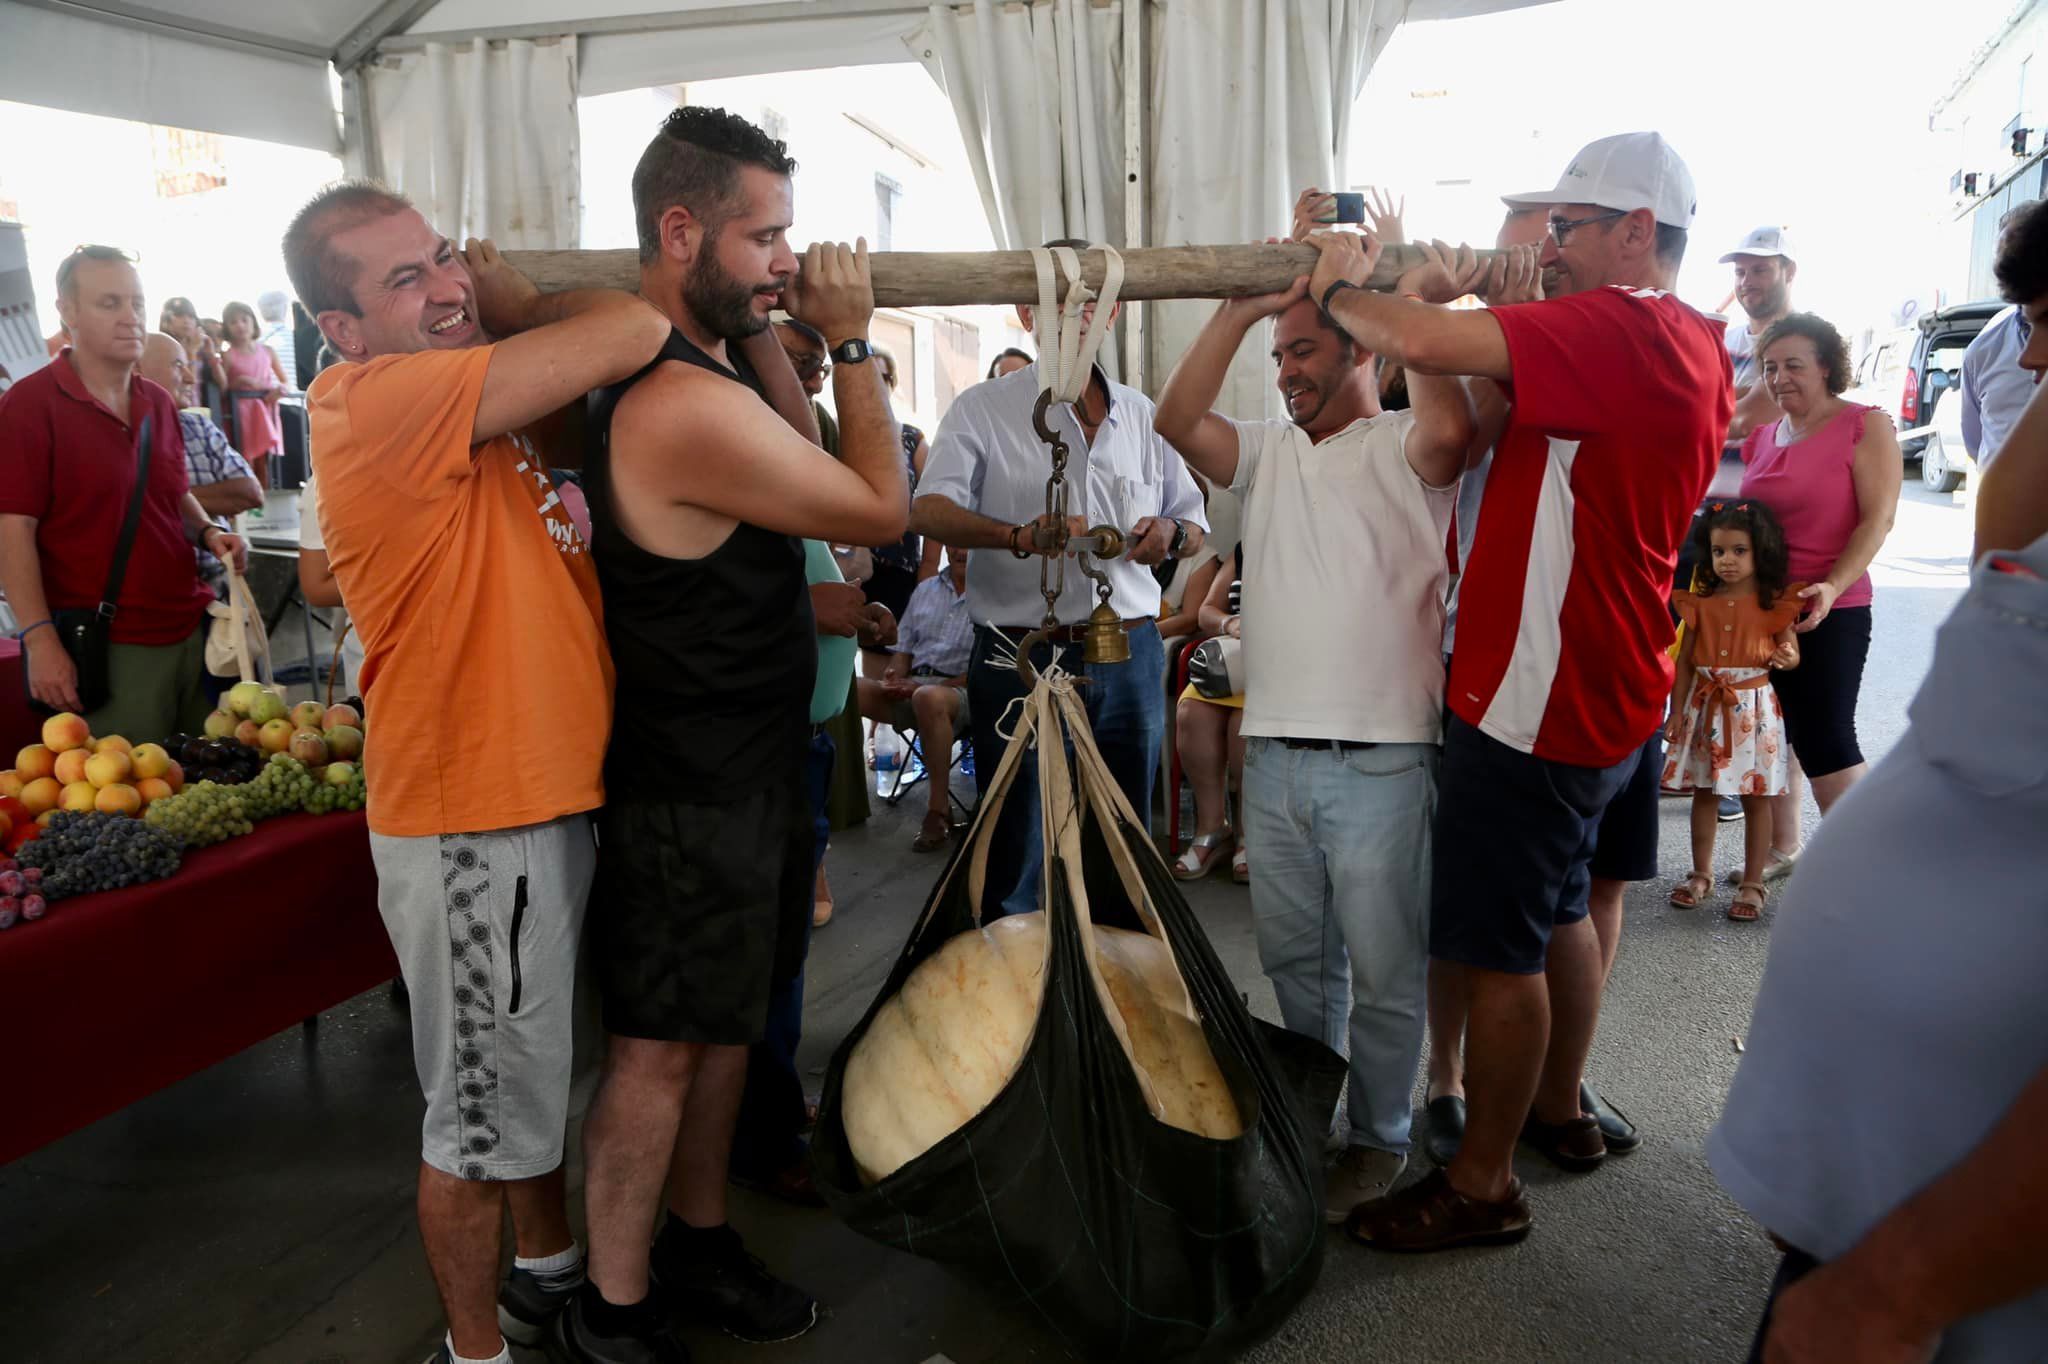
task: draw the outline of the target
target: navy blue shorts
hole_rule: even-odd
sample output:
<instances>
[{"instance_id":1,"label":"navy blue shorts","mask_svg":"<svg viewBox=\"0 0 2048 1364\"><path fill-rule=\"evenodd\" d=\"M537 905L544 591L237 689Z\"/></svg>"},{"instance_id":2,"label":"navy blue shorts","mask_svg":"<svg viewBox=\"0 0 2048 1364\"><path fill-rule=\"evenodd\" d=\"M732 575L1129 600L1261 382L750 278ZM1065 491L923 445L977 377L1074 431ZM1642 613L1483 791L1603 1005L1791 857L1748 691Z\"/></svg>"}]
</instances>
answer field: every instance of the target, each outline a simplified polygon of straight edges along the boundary
<instances>
[{"instance_id":1,"label":"navy blue shorts","mask_svg":"<svg viewBox=\"0 0 2048 1364\"><path fill-rule=\"evenodd\" d=\"M1631 882L1652 880L1658 876L1658 828L1660 805L1659 787L1664 761L1663 731L1654 731L1638 752L1635 767L1627 783L1600 815L1589 870L1592 879Z\"/></svg>"},{"instance_id":2,"label":"navy blue shorts","mask_svg":"<svg viewBox=\"0 0 2048 1364\"><path fill-rule=\"evenodd\" d=\"M1643 756L1640 749L1609 768L1589 768L1550 761L1516 750L1453 716L1445 735L1434 842L1430 950L1432 957L1514 975L1542 972L1551 931L1586 916L1594 851L1603 815L1629 787ZM1654 797L1656 772L1649 782Z\"/></svg>"}]
</instances>

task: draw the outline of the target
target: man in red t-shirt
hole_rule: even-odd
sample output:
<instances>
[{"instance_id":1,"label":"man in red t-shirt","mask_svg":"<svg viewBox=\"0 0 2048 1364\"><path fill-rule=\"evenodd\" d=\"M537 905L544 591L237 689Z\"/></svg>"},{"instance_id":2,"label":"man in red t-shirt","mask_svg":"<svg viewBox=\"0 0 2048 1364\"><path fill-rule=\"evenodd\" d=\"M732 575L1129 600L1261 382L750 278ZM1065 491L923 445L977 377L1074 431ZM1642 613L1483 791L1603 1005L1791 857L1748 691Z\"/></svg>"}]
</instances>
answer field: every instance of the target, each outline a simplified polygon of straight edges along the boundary
<instances>
[{"instance_id":1,"label":"man in red t-shirt","mask_svg":"<svg viewBox=\"0 0 2048 1364\"><path fill-rule=\"evenodd\" d=\"M1423 299L1372 295L1340 271L1341 254L1324 253L1310 290L1364 346L1416 371L1490 378L1511 400L1484 494L1478 535L1462 579L1435 839L1431 956L1463 968L1469 990L1466 1135L1450 1165L1393 1196L1360 1206L1346 1225L1354 1239L1383 1249L1420 1250L1521 1239L1532 1221L1511 1157L1522 1136L1569 1168L1590 1168L1605 1152L1596 1118L1581 1112L1579 1082L1597 1008L1600 950L1584 908L1601 815L1633 777L1642 744L1658 728L1670 683L1668 593L1681 535L1711 476L1732 410L1731 373L1719 325L1671 294L1695 208L1691 174L1658 133L1635 133L1595 141L1573 158L1556 188L1528 198L1548 205L1558 298L1478 311L1453 311ZM1592 988L1557 991L1576 1004L1561 1015L1553 1049L1550 983L1582 975Z\"/></svg>"},{"instance_id":2,"label":"man in red t-shirt","mask_svg":"<svg viewBox=\"0 0 2048 1364\"><path fill-rule=\"evenodd\" d=\"M213 595L197 575L195 545L245 571L247 551L241 538L214 524L190 492L178 411L167 391L136 373L148 327L140 278L126 253L106 246L83 246L66 258L57 271L57 302L71 343L46 366L0 395L0 584L20 629L30 690L37 701L55 710L82 711L76 668L51 623L54 610L97 608L102 599L137 474L139 433L145 416L152 420L148 481L126 569L116 592L109 659L110 699L84 717L96 735L122 734L138 742L198 728L211 706L202 688L204 629Z\"/></svg>"}]
</instances>

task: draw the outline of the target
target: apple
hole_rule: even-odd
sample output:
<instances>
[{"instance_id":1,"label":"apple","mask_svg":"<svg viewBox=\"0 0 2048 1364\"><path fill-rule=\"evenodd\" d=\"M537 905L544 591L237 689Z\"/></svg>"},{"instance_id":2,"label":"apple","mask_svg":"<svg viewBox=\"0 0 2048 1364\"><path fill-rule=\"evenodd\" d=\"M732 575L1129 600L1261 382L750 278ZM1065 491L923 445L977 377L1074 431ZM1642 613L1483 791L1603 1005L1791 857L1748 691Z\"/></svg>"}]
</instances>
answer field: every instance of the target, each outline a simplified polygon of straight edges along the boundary
<instances>
[{"instance_id":1,"label":"apple","mask_svg":"<svg viewBox=\"0 0 2048 1364\"><path fill-rule=\"evenodd\" d=\"M89 750L84 748L68 749L57 755L52 774L57 781L66 785L87 780L86 769L93 756Z\"/></svg>"},{"instance_id":2,"label":"apple","mask_svg":"<svg viewBox=\"0 0 2048 1364\"><path fill-rule=\"evenodd\" d=\"M283 719L287 716L289 709L281 696L274 692L265 690L252 702L248 718L254 720L260 725L276 720Z\"/></svg>"},{"instance_id":3,"label":"apple","mask_svg":"<svg viewBox=\"0 0 2048 1364\"><path fill-rule=\"evenodd\" d=\"M132 757L134 745L124 737L119 735L111 735L93 741L90 746L94 755L110 751L119 751Z\"/></svg>"},{"instance_id":4,"label":"apple","mask_svg":"<svg viewBox=\"0 0 2048 1364\"><path fill-rule=\"evenodd\" d=\"M335 761L328 765L323 775L323 779L327 784L335 786L346 786L352 784L356 778L357 770L355 765L346 761Z\"/></svg>"},{"instance_id":5,"label":"apple","mask_svg":"<svg viewBox=\"0 0 2048 1364\"><path fill-rule=\"evenodd\" d=\"M290 709L289 716L296 728L319 730L323 728L324 709L319 702L310 700L296 704Z\"/></svg>"},{"instance_id":6,"label":"apple","mask_svg":"<svg viewBox=\"0 0 2048 1364\"><path fill-rule=\"evenodd\" d=\"M347 726L360 729L362 726L360 713L352 706L344 703L331 706L326 709L321 728L326 729Z\"/></svg>"},{"instance_id":7,"label":"apple","mask_svg":"<svg viewBox=\"0 0 2048 1364\"><path fill-rule=\"evenodd\" d=\"M330 759L329 743L317 730L301 728L295 731L291 737L287 752L310 768L324 766Z\"/></svg>"},{"instance_id":8,"label":"apple","mask_svg":"<svg viewBox=\"0 0 2048 1364\"><path fill-rule=\"evenodd\" d=\"M85 763L85 779L96 787L105 787L128 782L133 773L133 761L127 753L116 750L110 750L93 756Z\"/></svg>"},{"instance_id":9,"label":"apple","mask_svg":"<svg viewBox=\"0 0 2048 1364\"><path fill-rule=\"evenodd\" d=\"M45 720L41 731L43 744L54 753L60 753L88 745L92 739L85 719L75 713L64 712L52 716Z\"/></svg>"},{"instance_id":10,"label":"apple","mask_svg":"<svg viewBox=\"0 0 2048 1364\"><path fill-rule=\"evenodd\" d=\"M185 781L182 765L174 761L169 764L167 771L163 775L162 779L174 794L181 791Z\"/></svg>"},{"instance_id":11,"label":"apple","mask_svg":"<svg viewBox=\"0 0 2048 1364\"><path fill-rule=\"evenodd\" d=\"M18 797L26 781L15 771L11 769L4 771L0 771L0 797Z\"/></svg>"},{"instance_id":12,"label":"apple","mask_svg":"<svg viewBox=\"0 0 2048 1364\"><path fill-rule=\"evenodd\" d=\"M27 783L19 799L32 817L38 817L58 807L64 787L49 775Z\"/></svg>"},{"instance_id":13,"label":"apple","mask_svg":"<svg viewBox=\"0 0 2048 1364\"><path fill-rule=\"evenodd\" d=\"M117 783L102 787L96 792L95 808L101 813L116 815L135 815L141 810L143 802L138 789L132 785Z\"/></svg>"},{"instance_id":14,"label":"apple","mask_svg":"<svg viewBox=\"0 0 2048 1364\"><path fill-rule=\"evenodd\" d=\"M266 688L256 681L242 681L229 688L225 698L228 711L241 720L250 718L255 701L260 696L266 694Z\"/></svg>"},{"instance_id":15,"label":"apple","mask_svg":"<svg viewBox=\"0 0 2048 1364\"><path fill-rule=\"evenodd\" d=\"M12 816L0 811L0 846L4 846L6 836L11 832L13 823ZM12 867L6 867L4 862L0 862L0 868L11 871Z\"/></svg>"},{"instance_id":16,"label":"apple","mask_svg":"<svg viewBox=\"0 0 2048 1364\"><path fill-rule=\"evenodd\" d=\"M12 796L0 795L0 814L4 814L17 826L33 820L33 813L23 804L18 794Z\"/></svg>"},{"instance_id":17,"label":"apple","mask_svg":"<svg viewBox=\"0 0 2048 1364\"><path fill-rule=\"evenodd\" d=\"M55 751L41 743L26 746L18 752L14 771L19 779L25 786L40 779L53 777L57 755Z\"/></svg>"},{"instance_id":18,"label":"apple","mask_svg":"<svg viewBox=\"0 0 2048 1364\"><path fill-rule=\"evenodd\" d=\"M261 724L259 732L259 746L270 754L282 753L290 744L294 731L290 721L279 715Z\"/></svg>"},{"instance_id":19,"label":"apple","mask_svg":"<svg viewBox=\"0 0 2048 1364\"><path fill-rule=\"evenodd\" d=\"M325 736L328 749L333 758L352 761L360 757L364 744L364 737L361 730L352 726L343 725L328 729Z\"/></svg>"},{"instance_id":20,"label":"apple","mask_svg":"<svg viewBox=\"0 0 2048 1364\"><path fill-rule=\"evenodd\" d=\"M253 719L244 719L236 726L233 737L244 746L254 748L260 747L260 736L261 726Z\"/></svg>"},{"instance_id":21,"label":"apple","mask_svg":"<svg viewBox=\"0 0 2048 1364\"><path fill-rule=\"evenodd\" d=\"M10 855L17 852L21 848L41 835L41 827L37 821L30 820L18 824L6 837L4 848Z\"/></svg>"},{"instance_id":22,"label":"apple","mask_svg":"<svg viewBox=\"0 0 2048 1364\"><path fill-rule=\"evenodd\" d=\"M227 711L217 709L209 714L204 722L203 731L207 738L220 739L231 737L235 732L238 717Z\"/></svg>"},{"instance_id":23,"label":"apple","mask_svg":"<svg viewBox=\"0 0 2048 1364\"><path fill-rule=\"evenodd\" d=\"M135 749L131 755L134 776L139 779L162 778L172 764L171 756L162 746L152 743L147 743Z\"/></svg>"}]
</instances>

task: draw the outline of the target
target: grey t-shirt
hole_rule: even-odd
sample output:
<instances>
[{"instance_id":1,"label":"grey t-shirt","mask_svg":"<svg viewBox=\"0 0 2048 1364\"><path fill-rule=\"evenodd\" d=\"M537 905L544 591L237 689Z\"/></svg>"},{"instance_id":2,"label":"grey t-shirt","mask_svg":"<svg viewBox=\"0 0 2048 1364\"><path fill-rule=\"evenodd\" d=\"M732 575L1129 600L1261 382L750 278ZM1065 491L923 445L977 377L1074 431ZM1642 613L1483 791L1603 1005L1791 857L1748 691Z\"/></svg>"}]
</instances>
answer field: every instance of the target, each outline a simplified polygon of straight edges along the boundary
<instances>
[{"instance_id":1,"label":"grey t-shirt","mask_svg":"<svg viewBox=\"0 0 2048 1364\"><path fill-rule=\"evenodd\" d=\"M1805 855L1771 931L1773 939L1741 1066L1706 1150L1710 1165L1730 1195L1771 1232L1823 1261L1843 1255L1878 1221L1976 1148L2048 1061L2048 843L2048 714L2034 682L2048 673L2048 536L2021 554L2004 556L2038 577L1977 566L1970 589L1940 631L1933 666L1913 706L1907 735L1829 815ZM2048 1360L2048 1289L1953 1326L1938 1357L1943 1363ZM1939 837L1927 838L1929 811L1940 812Z\"/></svg>"}]
</instances>

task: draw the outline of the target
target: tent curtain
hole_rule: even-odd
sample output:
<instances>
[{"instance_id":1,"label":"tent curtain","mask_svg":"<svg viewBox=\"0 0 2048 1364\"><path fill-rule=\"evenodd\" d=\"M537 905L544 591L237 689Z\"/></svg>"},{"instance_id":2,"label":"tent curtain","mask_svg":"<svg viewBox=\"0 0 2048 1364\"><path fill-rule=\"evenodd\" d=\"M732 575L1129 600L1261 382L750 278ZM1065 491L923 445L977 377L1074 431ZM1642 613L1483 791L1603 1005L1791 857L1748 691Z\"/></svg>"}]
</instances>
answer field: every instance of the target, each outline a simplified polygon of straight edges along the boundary
<instances>
[{"instance_id":1,"label":"tent curtain","mask_svg":"<svg viewBox=\"0 0 2048 1364\"><path fill-rule=\"evenodd\" d=\"M1245 242L1287 233L1294 199L1302 187L1344 188L1352 108L1371 66L1411 7L1406 0L1165 0L1156 7L1152 101L1152 245ZM1233 366L1218 407L1243 419L1282 415L1264 345L1246 345ZM1215 305L1187 300L1153 305L1148 320L1154 384L1191 343Z\"/></svg>"},{"instance_id":2,"label":"tent curtain","mask_svg":"<svg viewBox=\"0 0 2048 1364\"><path fill-rule=\"evenodd\" d=\"M1045 0L1027 5L977 0L969 7L931 6L925 25L905 40L949 96L993 235L1002 248L1021 249L1064 237L1123 244L1122 9L1081 0ZM1114 347L1104 346L1099 361L1112 376L1117 372Z\"/></svg>"},{"instance_id":3,"label":"tent curtain","mask_svg":"<svg viewBox=\"0 0 2048 1364\"><path fill-rule=\"evenodd\" d=\"M580 215L577 43L573 37L489 43L479 39L460 47L432 44L417 52L381 58L367 70L369 135L377 156L365 159L365 170L413 199L438 229L458 241L470 236L491 237L503 248L560 249L579 245Z\"/></svg>"}]
</instances>

